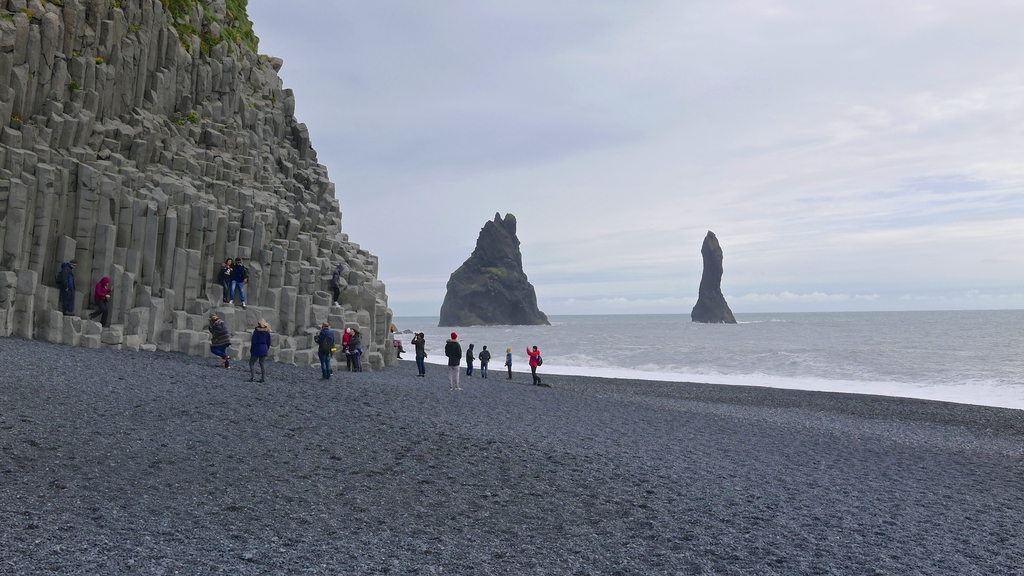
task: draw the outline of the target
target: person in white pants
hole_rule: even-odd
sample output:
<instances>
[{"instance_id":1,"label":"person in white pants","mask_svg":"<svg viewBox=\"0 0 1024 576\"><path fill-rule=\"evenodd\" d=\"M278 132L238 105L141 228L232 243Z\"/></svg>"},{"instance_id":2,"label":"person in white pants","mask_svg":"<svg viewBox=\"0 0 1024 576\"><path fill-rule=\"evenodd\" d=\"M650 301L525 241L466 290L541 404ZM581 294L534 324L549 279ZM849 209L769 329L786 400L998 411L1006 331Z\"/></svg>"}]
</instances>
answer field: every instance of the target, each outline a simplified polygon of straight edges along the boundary
<instances>
[{"instance_id":1,"label":"person in white pants","mask_svg":"<svg viewBox=\"0 0 1024 576\"><path fill-rule=\"evenodd\" d=\"M451 338L446 341L445 350L445 354L448 359L450 390L461 390L459 383L459 374L461 362L463 357L461 345L458 341L456 332L451 332Z\"/></svg>"}]
</instances>

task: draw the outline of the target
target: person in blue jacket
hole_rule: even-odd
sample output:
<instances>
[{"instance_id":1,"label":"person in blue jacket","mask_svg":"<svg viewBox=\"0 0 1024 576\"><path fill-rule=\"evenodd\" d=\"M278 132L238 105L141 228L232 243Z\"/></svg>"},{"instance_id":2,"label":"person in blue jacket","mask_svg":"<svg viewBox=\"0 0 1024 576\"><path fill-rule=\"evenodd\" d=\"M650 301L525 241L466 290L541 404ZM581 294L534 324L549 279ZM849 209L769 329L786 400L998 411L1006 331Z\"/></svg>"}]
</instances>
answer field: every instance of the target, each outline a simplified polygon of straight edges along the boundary
<instances>
[{"instance_id":1,"label":"person in blue jacket","mask_svg":"<svg viewBox=\"0 0 1024 576\"><path fill-rule=\"evenodd\" d=\"M333 331L329 328L329 323L325 321L322 324L320 332L315 336L315 341L318 345L318 353L322 374L321 380L328 380L333 372L331 368L330 361L335 349L335 337Z\"/></svg>"},{"instance_id":2,"label":"person in blue jacket","mask_svg":"<svg viewBox=\"0 0 1024 576\"><path fill-rule=\"evenodd\" d=\"M76 260L71 260L70 262L62 263L59 278L59 285L61 292L62 311L64 315L69 316L74 314L75 285L74 270L77 265Z\"/></svg>"},{"instance_id":3,"label":"person in blue jacket","mask_svg":"<svg viewBox=\"0 0 1024 576\"><path fill-rule=\"evenodd\" d=\"M241 259L235 258L231 272L232 276L231 289L230 293L232 302L234 301L234 297L237 289L242 309L246 309L245 293L244 289L245 285L248 281L248 271L243 264Z\"/></svg>"},{"instance_id":4,"label":"person in blue jacket","mask_svg":"<svg viewBox=\"0 0 1024 576\"><path fill-rule=\"evenodd\" d=\"M269 326L262 317L258 321L251 338L250 358L249 362L250 372L250 382L255 382L255 364L258 362L260 366L261 376L258 382L265 382L265 360L268 355L271 344L271 331Z\"/></svg>"}]
</instances>

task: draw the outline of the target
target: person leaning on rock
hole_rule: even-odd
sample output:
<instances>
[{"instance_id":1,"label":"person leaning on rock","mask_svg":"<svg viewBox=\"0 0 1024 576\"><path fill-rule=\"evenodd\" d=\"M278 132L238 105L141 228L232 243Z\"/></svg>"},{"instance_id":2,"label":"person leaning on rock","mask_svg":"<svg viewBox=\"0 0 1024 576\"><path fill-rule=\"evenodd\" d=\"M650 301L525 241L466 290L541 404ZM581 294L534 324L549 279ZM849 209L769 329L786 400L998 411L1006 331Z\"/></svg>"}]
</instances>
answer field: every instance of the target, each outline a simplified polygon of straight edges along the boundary
<instances>
[{"instance_id":1,"label":"person leaning on rock","mask_svg":"<svg viewBox=\"0 0 1024 576\"><path fill-rule=\"evenodd\" d=\"M258 382L265 383L265 360L268 355L272 340L270 327L263 318L260 318L252 334L251 339L250 358L249 362L250 372L250 383L255 381L255 365L258 361L260 368L260 378Z\"/></svg>"},{"instance_id":2,"label":"person leaning on rock","mask_svg":"<svg viewBox=\"0 0 1024 576\"><path fill-rule=\"evenodd\" d=\"M448 358L450 390L461 390L459 383L459 375L462 358L462 350L461 345L457 339L457 333L451 332L451 338L446 341L445 350L445 354Z\"/></svg>"},{"instance_id":3,"label":"person leaning on rock","mask_svg":"<svg viewBox=\"0 0 1024 576\"><path fill-rule=\"evenodd\" d=\"M231 297L232 279L232 270L233 260L229 258L221 266L218 276L218 281L221 285L223 289L223 296L222 300L224 304L228 303Z\"/></svg>"},{"instance_id":4,"label":"person leaning on rock","mask_svg":"<svg viewBox=\"0 0 1024 576\"><path fill-rule=\"evenodd\" d=\"M348 344L353 363L353 371L358 372L363 372L361 358L363 351L361 345L361 334L359 330L353 328L351 334Z\"/></svg>"},{"instance_id":5,"label":"person leaning on rock","mask_svg":"<svg viewBox=\"0 0 1024 576\"><path fill-rule=\"evenodd\" d=\"M231 287L231 300L234 301L234 297L237 289L242 309L246 309L245 286L248 281L248 270L244 267L241 259L236 257L231 274L232 278Z\"/></svg>"},{"instance_id":6,"label":"person leaning on rock","mask_svg":"<svg viewBox=\"0 0 1024 576\"><path fill-rule=\"evenodd\" d=\"M417 377L425 377L425 359L427 355L425 351L425 336L422 332L414 335L414 336L411 342L415 347L416 361L418 372Z\"/></svg>"},{"instance_id":7,"label":"person leaning on rock","mask_svg":"<svg viewBox=\"0 0 1024 576\"><path fill-rule=\"evenodd\" d=\"M210 349L211 353L221 358L221 367L230 368L230 362L226 350L230 343L231 334L223 320L219 318L216 314L210 314L208 330L210 331L212 337Z\"/></svg>"},{"instance_id":8,"label":"person leaning on rock","mask_svg":"<svg viewBox=\"0 0 1024 576\"><path fill-rule=\"evenodd\" d=\"M58 282L61 292L62 313L66 316L74 315L75 284L74 271L77 265L76 260L72 260L61 265L61 270L58 276Z\"/></svg>"}]
</instances>

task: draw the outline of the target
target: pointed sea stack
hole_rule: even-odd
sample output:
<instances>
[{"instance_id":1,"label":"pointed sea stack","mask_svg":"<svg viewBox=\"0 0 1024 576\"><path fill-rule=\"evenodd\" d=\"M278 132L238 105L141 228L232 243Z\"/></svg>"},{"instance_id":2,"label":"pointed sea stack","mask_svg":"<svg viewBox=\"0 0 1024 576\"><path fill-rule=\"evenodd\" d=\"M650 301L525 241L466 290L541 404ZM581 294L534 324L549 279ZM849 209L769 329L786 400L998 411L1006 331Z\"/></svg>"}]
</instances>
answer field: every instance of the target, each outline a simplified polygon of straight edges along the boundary
<instances>
[{"instance_id":1,"label":"pointed sea stack","mask_svg":"<svg viewBox=\"0 0 1024 576\"><path fill-rule=\"evenodd\" d=\"M475 249L470 257L452 274L448 283L446 296L440 311L440 327L483 325L550 325L546 315L538 309L536 294L523 269L520 242L516 235L516 220L513 214L507 214L503 220L497 212L494 219L486 223L480 232Z\"/></svg>"},{"instance_id":2,"label":"pointed sea stack","mask_svg":"<svg viewBox=\"0 0 1024 576\"><path fill-rule=\"evenodd\" d=\"M701 252L703 259L703 271L699 289L699 295L698 300L691 313L692 322L709 323L736 323L735 318L728 305L721 290L721 281L723 273L723 252L714 232L708 231L702 246Z\"/></svg>"}]
</instances>

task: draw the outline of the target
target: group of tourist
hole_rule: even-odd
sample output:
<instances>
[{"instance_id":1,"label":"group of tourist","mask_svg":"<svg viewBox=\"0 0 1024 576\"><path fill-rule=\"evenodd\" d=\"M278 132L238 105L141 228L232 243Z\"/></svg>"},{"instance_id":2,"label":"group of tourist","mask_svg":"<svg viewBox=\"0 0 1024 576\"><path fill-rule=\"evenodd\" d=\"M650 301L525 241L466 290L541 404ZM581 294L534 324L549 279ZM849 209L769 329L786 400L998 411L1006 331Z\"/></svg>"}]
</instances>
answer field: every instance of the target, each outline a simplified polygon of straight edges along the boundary
<instances>
[{"instance_id":1,"label":"group of tourist","mask_svg":"<svg viewBox=\"0 0 1024 576\"><path fill-rule=\"evenodd\" d=\"M445 354L448 359L450 390L461 390L460 381L461 364L464 358L466 365L465 372L467 377L471 377L474 369L474 361L480 361L480 378L488 378L488 368L492 353L484 345L479 353L474 355L475 344L470 343L464 355L456 332L452 332L450 338L446 341ZM425 349L425 334L421 332L414 335L412 342L415 347L418 377L425 377L425 359L427 355ZM542 365L543 361L540 351L537 346L526 349L533 379L533 384L539 386L546 386L537 374L537 368ZM512 379L512 372L513 360L511 348L506 348L505 363L508 381Z\"/></svg>"},{"instance_id":2,"label":"group of tourist","mask_svg":"<svg viewBox=\"0 0 1024 576\"><path fill-rule=\"evenodd\" d=\"M242 308L246 308L245 289L249 276L248 271L244 265L241 258L237 258L233 259L229 258L222 264L218 277L219 284L223 287L222 300L226 304L230 303L234 304L236 293Z\"/></svg>"},{"instance_id":3,"label":"group of tourist","mask_svg":"<svg viewBox=\"0 0 1024 576\"><path fill-rule=\"evenodd\" d=\"M75 259L62 264L55 280L60 292L61 310L66 317L74 314L75 293L76 289L74 271L78 265ZM91 320L100 317L101 324L105 327L109 326L109 302L112 296L112 283L109 277L105 276L95 284L93 295L93 303L96 309L88 315Z\"/></svg>"},{"instance_id":4,"label":"group of tourist","mask_svg":"<svg viewBox=\"0 0 1024 576\"><path fill-rule=\"evenodd\" d=\"M331 359L338 349L334 333L330 328L329 323L325 321L322 323L320 331L314 339L317 344L322 374L321 380L328 380L333 372L331 365ZM346 359L348 372L363 372L362 357L363 352L360 332L357 328L346 327L342 334L341 347Z\"/></svg>"}]
</instances>

